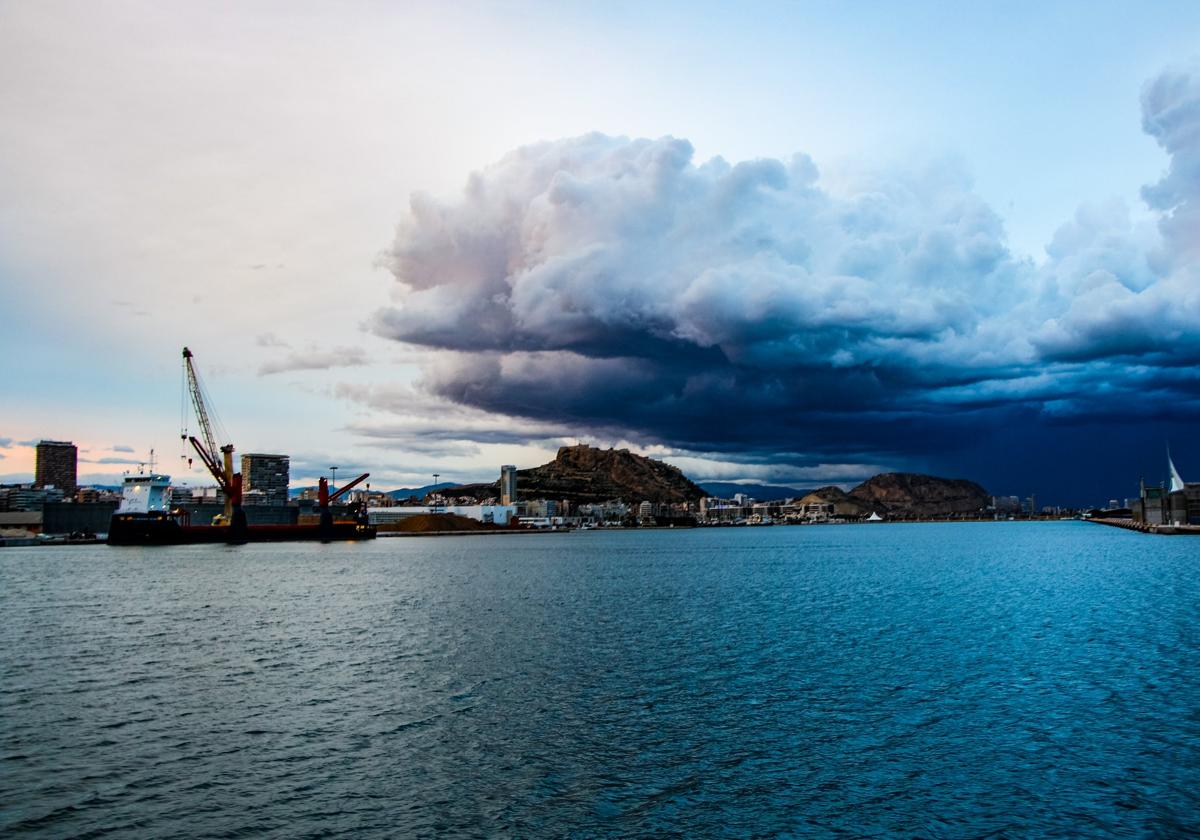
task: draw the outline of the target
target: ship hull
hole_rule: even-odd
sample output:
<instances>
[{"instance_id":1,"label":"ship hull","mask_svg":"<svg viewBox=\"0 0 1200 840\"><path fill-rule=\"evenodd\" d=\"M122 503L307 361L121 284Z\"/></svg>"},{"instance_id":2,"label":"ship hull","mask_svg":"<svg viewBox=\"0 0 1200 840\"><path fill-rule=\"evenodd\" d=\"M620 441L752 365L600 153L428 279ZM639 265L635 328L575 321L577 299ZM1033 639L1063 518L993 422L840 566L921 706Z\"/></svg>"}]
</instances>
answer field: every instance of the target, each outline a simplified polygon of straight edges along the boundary
<instances>
[{"instance_id":1,"label":"ship hull","mask_svg":"<svg viewBox=\"0 0 1200 840\"><path fill-rule=\"evenodd\" d=\"M337 521L325 524L299 525L250 525L237 528L232 526L184 525L171 516L152 513L148 514L115 514L111 521L107 542L111 545L172 545L206 543L238 544L256 542L334 541L374 539L377 533L374 526L355 522Z\"/></svg>"}]
</instances>

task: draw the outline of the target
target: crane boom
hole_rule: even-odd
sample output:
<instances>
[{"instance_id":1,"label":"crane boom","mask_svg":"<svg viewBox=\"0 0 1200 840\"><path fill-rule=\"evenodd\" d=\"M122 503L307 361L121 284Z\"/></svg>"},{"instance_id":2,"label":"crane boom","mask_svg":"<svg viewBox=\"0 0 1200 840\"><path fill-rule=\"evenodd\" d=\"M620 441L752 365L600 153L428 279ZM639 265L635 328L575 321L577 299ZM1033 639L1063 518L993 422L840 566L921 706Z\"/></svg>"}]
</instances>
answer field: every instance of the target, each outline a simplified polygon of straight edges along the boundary
<instances>
[{"instance_id":1,"label":"crane boom","mask_svg":"<svg viewBox=\"0 0 1200 840\"><path fill-rule=\"evenodd\" d=\"M349 491L369 477L370 473L365 473L334 491L329 497L329 501L332 502L340 498Z\"/></svg>"},{"instance_id":2,"label":"crane boom","mask_svg":"<svg viewBox=\"0 0 1200 840\"><path fill-rule=\"evenodd\" d=\"M234 448L231 442L218 448L200 382L193 363L193 353L185 346L182 352L188 388L204 442L193 436L189 437L189 441L226 496L224 519L226 523L231 522L234 506L241 506L241 475L234 473L232 459Z\"/></svg>"},{"instance_id":3,"label":"crane boom","mask_svg":"<svg viewBox=\"0 0 1200 840\"><path fill-rule=\"evenodd\" d=\"M185 346L182 352L190 395L204 442L204 450L201 454L204 461L211 471L212 465L221 464L220 451L216 443L204 398L192 359L194 354ZM193 445L200 451L197 441L193 438ZM222 484L227 483L228 479L217 478Z\"/></svg>"},{"instance_id":4,"label":"crane boom","mask_svg":"<svg viewBox=\"0 0 1200 840\"><path fill-rule=\"evenodd\" d=\"M360 483L369 478L370 473L364 473L342 487L330 493L328 479L322 475L319 479L318 490L318 506L322 508L327 508L331 503L336 501L349 491Z\"/></svg>"},{"instance_id":5,"label":"crane boom","mask_svg":"<svg viewBox=\"0 0 1200 840\"><path fill-rule=\"evenodd\" d=\"M202 462L208 470L218 482L223 490L227 489L223 468L213 461L195 436L190 436L188 439L200 458Z\"/></svg>"}]
</instances>

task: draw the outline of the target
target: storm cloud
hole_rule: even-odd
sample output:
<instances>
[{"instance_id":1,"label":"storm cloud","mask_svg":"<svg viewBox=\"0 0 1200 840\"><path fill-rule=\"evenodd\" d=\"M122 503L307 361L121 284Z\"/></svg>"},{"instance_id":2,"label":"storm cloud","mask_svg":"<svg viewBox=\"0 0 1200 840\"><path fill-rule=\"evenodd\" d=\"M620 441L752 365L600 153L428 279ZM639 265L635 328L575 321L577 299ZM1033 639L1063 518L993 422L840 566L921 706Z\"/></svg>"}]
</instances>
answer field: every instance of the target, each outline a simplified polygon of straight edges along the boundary
<instances>
[{"instance_id":1,"label":"storm cloud","mask_svg":"<svg viewBox=\"0 0 1200 840\"><path fill-rule=\"evenodd\" d=\"M952 453L976 451L990 432L1012 425L1051 431L1076 423L1178 422L1200 416L1200 274L1200 74L1172 70L1147 83L1142 96L1143 126L1169 156L1166 173L1142 193L1159 224L1137 226L1121 201L1084 206L1055 233L1042 264L1009 252L1002 220L972 189L971 181L955 164L938 162L903 170L863 172L827 188L811 159L697 162L687 140L586 136L522 147L471 176L461 197L446 203L416 194L383 261L399 283L398 304L373 316L375 333L430 350L420 384L428 394L474 409L579 429L618 429L630 439L698 451L778 455L795 465L851 461L900 465L975 464Z\"/></svg>"}]
</instances>

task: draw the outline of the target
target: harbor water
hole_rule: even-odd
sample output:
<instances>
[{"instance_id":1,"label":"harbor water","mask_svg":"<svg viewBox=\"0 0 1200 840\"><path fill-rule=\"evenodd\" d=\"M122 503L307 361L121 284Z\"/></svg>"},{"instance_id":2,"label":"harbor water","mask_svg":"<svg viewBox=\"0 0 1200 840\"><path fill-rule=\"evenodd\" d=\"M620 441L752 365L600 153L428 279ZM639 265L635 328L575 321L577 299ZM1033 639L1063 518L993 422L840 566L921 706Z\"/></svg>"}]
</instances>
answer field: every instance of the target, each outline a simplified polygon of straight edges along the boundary
<instances>
[{"instance_id":1,"label":"harbor water","mask_svg":"<svg viewBox=\"0 0 1200 840\"><path fill-rule=\"evenodd\" d=\"M1143 535L1079 522L786 527L392 539L358 543L120 548L101 546L0 549L0 834L7 837L794 836L1182 836L1200 833L1200 540Z\"/></svg>"}]
</instances>

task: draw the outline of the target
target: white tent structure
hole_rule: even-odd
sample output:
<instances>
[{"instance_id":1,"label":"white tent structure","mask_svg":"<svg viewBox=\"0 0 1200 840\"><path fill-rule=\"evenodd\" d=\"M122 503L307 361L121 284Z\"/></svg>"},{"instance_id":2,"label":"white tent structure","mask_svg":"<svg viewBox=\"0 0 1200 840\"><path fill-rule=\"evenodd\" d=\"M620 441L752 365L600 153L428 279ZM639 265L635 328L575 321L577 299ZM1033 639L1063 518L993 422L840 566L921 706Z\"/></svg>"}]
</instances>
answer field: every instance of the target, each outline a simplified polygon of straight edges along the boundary
<instances>
[{"instance_id":1,"label":"white tent structure","mask_svg":"<svg viewBox=\"0 0 1200 840\"><path fill-rule=\"evenodd\" d=\"M1184 490L1186 485L1172 461L1169 450L1167 454L1170 477L1170 492L1175 492Z\"/></svg>"}]
</instances>

